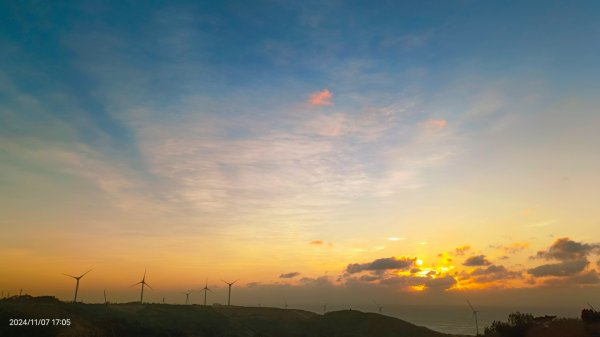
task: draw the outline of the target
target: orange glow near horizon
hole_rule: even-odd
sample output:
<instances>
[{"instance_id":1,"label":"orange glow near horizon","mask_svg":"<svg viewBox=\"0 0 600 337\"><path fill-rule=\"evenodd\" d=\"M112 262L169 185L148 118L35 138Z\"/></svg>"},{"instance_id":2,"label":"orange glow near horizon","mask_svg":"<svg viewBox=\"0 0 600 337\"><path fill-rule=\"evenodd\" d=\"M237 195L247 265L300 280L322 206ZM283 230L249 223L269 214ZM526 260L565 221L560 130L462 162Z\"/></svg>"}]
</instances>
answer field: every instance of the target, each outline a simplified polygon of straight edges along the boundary
<instances>
[{"instance_id":1,"label":"orange glow near horizon","mask_svg":"<svg viewBox=\"0 0 600 337\"><path fill-rule=\"evenodd\" d=\"M421 292L425 290L426 288L426 286L424 285L419 285L415 286L412 286L409 288L413 291L417 292Z\"/></svg>"}]
</instances>

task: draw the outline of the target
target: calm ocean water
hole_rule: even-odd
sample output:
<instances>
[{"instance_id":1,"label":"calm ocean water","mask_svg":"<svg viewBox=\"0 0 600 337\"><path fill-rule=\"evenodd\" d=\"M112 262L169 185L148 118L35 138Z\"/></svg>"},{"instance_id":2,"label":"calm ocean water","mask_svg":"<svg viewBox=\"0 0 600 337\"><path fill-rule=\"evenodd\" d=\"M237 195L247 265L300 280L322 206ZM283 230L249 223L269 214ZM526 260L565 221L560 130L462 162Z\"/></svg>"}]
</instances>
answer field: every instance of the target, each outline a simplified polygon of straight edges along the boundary
<instances>
[{"instance_id":1,"label":"calm ocean water","mask_svg":"<svg viewBox=\"0 0 600 337\"><path fill-rule=\"evenodd\" d=\"M398 318L411 323L422 326L441 332L453 334L475 335L475 323L469 308L465 303L465 306L384 306L382 314ZM519 311L523 313L531 313L537 316L550 315L554 315L571 318L580 317L581 309L584 308L566 307L557 308L553 307L530 307L522 306L518 307L500 306L477 306L478 311L479 332L482 333L485 327L490 325L494 320L505 321L507 320L509 313ZM365 312L377 312L375 305L360 307L362 306L353 307L353 310L359 310ZM324 312L322 306L297 307L299 308L320 313ZM327 308L328 311L348 309L348 307L340 307L332 306Z\"/></svg>"}]
</instances>

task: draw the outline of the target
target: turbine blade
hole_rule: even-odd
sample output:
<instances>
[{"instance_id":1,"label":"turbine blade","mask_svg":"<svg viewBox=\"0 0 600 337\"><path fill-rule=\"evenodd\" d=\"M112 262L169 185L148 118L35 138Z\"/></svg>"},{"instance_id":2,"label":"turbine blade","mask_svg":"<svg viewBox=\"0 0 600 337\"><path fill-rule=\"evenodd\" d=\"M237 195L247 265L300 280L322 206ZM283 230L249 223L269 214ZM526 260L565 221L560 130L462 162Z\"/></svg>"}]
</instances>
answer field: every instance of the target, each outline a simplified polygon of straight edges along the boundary
<instances>
[{"instance_id":1,"label":"turbine blade","mask_svg":"<svg viewBox=\"0 0 600 337\"><path fill-rule=\"evenodd\" d=\"M62 275L63 275L74 278L75 279L77 279L77 277L67 274L62 273Z\"/></svg>"},{"instance_id":2,"label":"turbine blade","mask_svg":"<svg viewBox=\"0 0 600 337\"><path fill-rule=\"evenodd\" d=\"M91 269L89 270L80 276L78 277L81 278L94 269Z\"/></svg>"},{"instance_id":3,"label":"turbine blade","mask_svg":"<svg viewBox=\"0 0 600 337\"><path fill-rule=\"evenodd\" d=\"M155 290L145 282L144 283L145 285L152 290Z\"/></svg>"},{"instance_id":4,"label":"turbine blade","mask_svg":"<svg viewBox=\"0 0 600 337\"><path fill-rule=\"evenodd\" d=\"M475 311L475 309L474 308L468 299L466 300L469 306L474 313Z\"/></svg>"},{"instance_id":5,"label":"turbine blade","mask_svg":"<svg viewBox=\"0 0 600 337\"><path fill-rule=\"evenodd\" d=\"M138 282L128 287L132 287L137 286L137 285L142 283L143 282Z\"/></svg>"}]
</instances>

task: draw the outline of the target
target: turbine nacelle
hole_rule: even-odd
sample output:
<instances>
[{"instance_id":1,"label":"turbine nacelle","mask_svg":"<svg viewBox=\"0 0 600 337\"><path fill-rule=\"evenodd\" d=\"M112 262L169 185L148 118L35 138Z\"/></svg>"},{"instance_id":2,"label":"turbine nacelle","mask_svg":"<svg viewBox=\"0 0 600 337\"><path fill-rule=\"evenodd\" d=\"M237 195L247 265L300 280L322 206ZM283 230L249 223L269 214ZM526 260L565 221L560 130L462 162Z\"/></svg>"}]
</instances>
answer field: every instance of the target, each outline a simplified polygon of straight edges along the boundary
<instances>
[{"instance_id":1,"label":"turbine nacelle","mask_svg":"<svg viewBox=\"0 0 600 337\"><path fill-rule=\"evenodd\" d=\"M63 275L70 277L76 280L76 284L74 298L73 303L76 303L78 291L79 283L81 278L82 278L88 273L94 269L91 269L79 276L75 276L63 273Z\"/></svg>"},{"instance_id":2,"label":"turbine nacelle","mask_svg":"<svg viewBox=\"0 0 600 337\"><path fill-rule=\"evenodd\" d=\"M209 291L213 292L212 291L209 287L208 289L208 279L206 279L205 287L201 289L200 290L200 291L204 291L204 304L206 307L207 292Z\"/></svg>"},{"instance_id":3,"label":"turbine nacelle","mask_svg":"<svg viewBox=\"0 0 600 337\"><path fill-rule=\"evenodd\" d=\"M239 281L239 279L236 280L232 282L228 282L224 280L221 280L228 285L228 300L227 305L230 306L231 293L231 289L232 285Z\"/></svg>"},{"instance_id":4,"label":"turbine nacelle","mask_svg":"<svg viewBox=\"0 0 600 337\"><path fill-rule=\"evenodd\" d=\"M141 284L141 288L140 303L143 303L143 299L144 287L145 286L151 289L152 290L154 290L145 280L147 270L145 269L143 277L141 281L134 284L130 286L130 288L139 285L137 284Z\"/></svg>"}]
</instances>

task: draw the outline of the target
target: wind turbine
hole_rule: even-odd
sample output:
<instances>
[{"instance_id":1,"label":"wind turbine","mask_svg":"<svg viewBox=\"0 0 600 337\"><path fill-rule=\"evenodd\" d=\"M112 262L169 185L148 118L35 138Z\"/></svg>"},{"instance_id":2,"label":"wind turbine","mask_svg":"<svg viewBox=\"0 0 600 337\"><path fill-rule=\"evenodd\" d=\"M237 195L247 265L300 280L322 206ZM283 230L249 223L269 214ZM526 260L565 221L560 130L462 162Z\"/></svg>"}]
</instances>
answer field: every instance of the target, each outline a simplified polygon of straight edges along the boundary
<instances>
[{"instance_id":1,"label":"wind turbine","mask_svg":"<svg viewBox=\"0 0 600 337\"><path fill-rule=\"evenodd\" d=\"M182 293L186 295L186 300L185 304L187 305L189 302L189 295L194 292L192 290L188 290L190 291L186 293Z\"/></svg>"},{"instance_id":2,"label":"wind turbine","mask_svg":"<svg viewBox=\"0 0 600 337\"><path fill-rule=\"evenodd\" d=\"M143 304L143 298L144 290L144 286L146 286L151 289L154 289L148 285L145 280L146 273L146 269L145 269L143 277L141 281L130 286L131 287L133 287L139 284L141 284L141 291L140 300L140 304Z\"/></svg>"},{"instance_id":3,"label":"wind turbine","mask_svg":"<svg viewBox=\"0 0 600 337\"><path fill-rule=\"evenodd\" d=\"M106 290L103 291L105 304L107 305L108 303L106 295Z\"/></svg>"},{"instance_id":4,"label":"wind turbine","mask_svg":"<svg viewBox=\"0 0 600 337\"><path fill-rule=\"evenodd\" d=\"M473 313L473 316L475 320L476 330L476 336L479 336L478 329L478 320L477 315L478 311L474 309L474 308L468 299L466 300Z\"/></svg>"},{"instance_id":5,"label":"wind turbine","mask_svg":"<svg viewBox=\"0 0 600 337\"><path fill-rule=\"evenodd\" d=\"M207 295L207 291L213 291L209 289L207 285L207 278L206 280L205 287L202 289L200 289L204 291L204 306L206 306Z\"/></svg>"},{"instance_id":6,"label":"wind turbine","mask_svg":"<svg viewBox=\"0 0 600 337\"><path fill-rule=\"evenodd\" d=\"M231 289L232 285L238 281L240 280L236 280L233 282L229 282L222 280L222 281L228 285L228 300L227 305L230 306L231 293Z\"/></svg>"},{"instance_id":7,"label":"wind turbine","mask_svg":"<svg viewBox=\"0 0 600 337\"><path fill-rule=\"evenodd\" d=\"M66 274L62 274L64 275L75 279L76 281L76 285L75 290L74 299L73 303L76 303L77 299L78 290L80 279L92 270L91 268L90 270L79 276L74 276Z\"/></svg>"},{"instance_id":8,"label":"wind turbine","mask_svg":"<svg viewBox=\"0 0 600 337\"><path fill-rule=\"evenodd\" d=\"M376 301L374 299L373 302L376 306L378 310L379 314L382 314L383 307L378 305Z\"/></svg>"}]
</instances>

